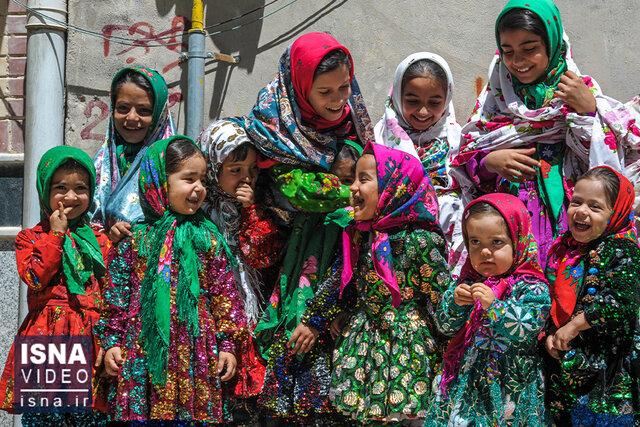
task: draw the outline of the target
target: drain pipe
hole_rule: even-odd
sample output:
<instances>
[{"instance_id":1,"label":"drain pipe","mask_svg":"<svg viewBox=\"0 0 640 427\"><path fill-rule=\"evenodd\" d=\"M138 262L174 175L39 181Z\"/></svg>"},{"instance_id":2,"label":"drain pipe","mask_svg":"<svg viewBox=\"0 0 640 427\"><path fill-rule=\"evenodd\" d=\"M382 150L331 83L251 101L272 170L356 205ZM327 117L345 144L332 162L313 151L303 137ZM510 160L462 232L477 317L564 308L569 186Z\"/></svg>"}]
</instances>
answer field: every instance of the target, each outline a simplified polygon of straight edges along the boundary
<instances>
[{"instance_id":1,"label":"drain pipe","mask_svg":"<svg viewBox=\"0 0 640 427\"><path fill-rule=\"evenodd\" d=\"M205 49L204 10L204 0L193 0L191 29L189 31L189 38L188 42L189 50L186 56L188 61L188 76L186 104L186 134L193 138L197 138L203 127L204 101L205 60L207 56Z\"/></svg>"}]
</instances>

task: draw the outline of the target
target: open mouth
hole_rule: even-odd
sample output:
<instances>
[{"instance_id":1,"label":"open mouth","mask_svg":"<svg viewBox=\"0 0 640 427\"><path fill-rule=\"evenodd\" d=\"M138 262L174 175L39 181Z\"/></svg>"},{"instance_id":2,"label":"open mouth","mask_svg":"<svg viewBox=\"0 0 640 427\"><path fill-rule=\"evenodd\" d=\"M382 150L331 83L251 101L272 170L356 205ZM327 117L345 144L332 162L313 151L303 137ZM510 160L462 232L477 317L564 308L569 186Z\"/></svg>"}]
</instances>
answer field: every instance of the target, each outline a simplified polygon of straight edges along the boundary
<instances>
[{"instance_id":1,"label":"open mouth","mask_svg":"<svg viewBox=\"0 0 640 427\"><path fill-rule=\"evenodd\" d=\"M431 117L429 117L422 119L415 116L412 116L415 122L422 124L427 124L431 121Z\"/></svg>"},{"instance_id":2,"label":"open mouth","mask_svg":"<svg viewBox=\"0 0 640 427\"><path fill-rule=\"evenodd\" d=\"M325 107L326 109L332 113L337 114L342 112L344 108L344 104L339 107L335 108L329 107Z\"/></svg>"},{"instance_id":3,"label":"open mouth","mask_svg":"<svg viewBox=\"0 0 640 427\"><path fill-rule=\"evenodd\" d=\"M354 208L355 209L362 210L364 207L365 202L363 198L354 195L353 197L352 195L352 205Z\"/></svg>"},{"instance_id":4,"label":"open mouth","mask_svg":"<svg viewBox=\"0 0 640 427\"><path fill-rule=\"evenodd\" d=\"M528 66L530 67L519 68L515 68L516 72L520 74L523 74L528 72L534 67L532 66Z\"/></svg>"},{"instance_id":5,"label":"open mouth","mask_svg":"<svg viewBox=\"0 0 640 427\"><path fill-rule=\"evenodd\" d=\"M591 227L592 226L588 223L581 221L575 220L574 223L574 228L578 231L584 232L585 231L589 230Z\"/></svg>"},{"instance_id":6,"label":"open mouth","mask_svg":"<svg viewBox=\"0 0 640 427\"><path fill-rule=\"evenodd\" d=\"M187 203L192 204L198 204L200 199L198 196L191 196L186 199Z\"/></svg>"}]
</instances>

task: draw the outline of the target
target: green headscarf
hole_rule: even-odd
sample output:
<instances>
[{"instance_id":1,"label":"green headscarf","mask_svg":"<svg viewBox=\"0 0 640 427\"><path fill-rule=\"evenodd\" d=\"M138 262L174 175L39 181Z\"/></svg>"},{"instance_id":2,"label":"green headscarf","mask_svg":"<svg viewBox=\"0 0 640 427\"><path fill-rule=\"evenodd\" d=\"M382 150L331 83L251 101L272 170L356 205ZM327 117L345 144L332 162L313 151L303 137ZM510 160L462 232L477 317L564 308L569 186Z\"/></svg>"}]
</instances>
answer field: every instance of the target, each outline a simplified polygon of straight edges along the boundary
<instances>
[{"instance_id":1,"label":"green headscarf","mask_svg":"<svg viewBox=\"0 0 640 427\"><path fill-rule=\"evenodd\" d=\"M198 301L200 293L199 275L203 267L198 255L206 253L212 249L213 241L217 242L216 256L221 247L225 249L229 262L233 260L228 247L217 227L206 216L201 209L193 215L182 215L169 210L168 187L168 178L166 172L166 149L175 140L187 140L196 145L191 138L181 135L176 135L155 143L147 150L141 163L139 177L139 186L143 211L145 215L145 223L134 226L134 239L139 241L139 255L148 259L145 274L141 284L141 338L146 355L148 368L153 384L164 385L166 381L166 371L170 332L170 312L171 266L173 262L178 262L178 280L176 288L176 306L178 319L186 324L191 337L197 337L199 333L198 318Z\"/></svg>"},{"instance_id":2,"label":"green headscarf","mask_svg":"<svg viewBox=\"0 0 640 427\"><path fill-rule=\"evenodd\" d=\"M563 40L564 31L559 10L552 0L510 0L497 18L495 30L498 49L502 52L500 44L500 36L498 30L498 26L503 16L512 9L526 9L536 14L544 24L547 36L547 50L549 57L549 63L545 73L545 77L535 82L528 84L523 84L513 77L514 90L521 96L528 108L540 108L553 97L561 76L567 69L565 58L566 46Z\"/></svg>"},{"instance_id":3,"label":"green headscarf","mask_svg":"<svg viewBox=\"0 0 640 427\"><path fill-rule=\"evenodd\" d=\"M134 72L144 77L150 83L153 94L152 104L153 102L152 122L145 137L145 140L153 134L157 133L156 129L166 104L168 97L168 89L164 78L155 70L141 66L121 68L114 76L111 85L112 103L111 101L112 108L111 115L115 107L116 95L116 85L119 79L125 74L129 72ZM135 157L142 147L146 145L145 142L133 144L128 143L118 136L116 139L116 155L121 176L123 177ZM113 130L114 135L116 130Z\"/></svg>"},{"instance_id":4,"label":"green headscarf","mask_svg":"<svg viewBox=\"0 0 640 427\"><path fill-rule=\"evenodd\" d=\"M68 290L72 294L85 295L84 286L91 276L102 277L106 271L102 254L99 244L93 231L89 225L87 211L77 218L69 220L69 233L65 235L63 243L62 266ZM90 189L90 200L93 200L96 175L92 160L85 152L75 147L59 146L49 150L42 156L37 169L37 186L42 220L48 220L56 208L49 205L51 179L59 167L71 160L75 161L85 169L89 176L88 185Z\"/></svg>"}]
</instances>

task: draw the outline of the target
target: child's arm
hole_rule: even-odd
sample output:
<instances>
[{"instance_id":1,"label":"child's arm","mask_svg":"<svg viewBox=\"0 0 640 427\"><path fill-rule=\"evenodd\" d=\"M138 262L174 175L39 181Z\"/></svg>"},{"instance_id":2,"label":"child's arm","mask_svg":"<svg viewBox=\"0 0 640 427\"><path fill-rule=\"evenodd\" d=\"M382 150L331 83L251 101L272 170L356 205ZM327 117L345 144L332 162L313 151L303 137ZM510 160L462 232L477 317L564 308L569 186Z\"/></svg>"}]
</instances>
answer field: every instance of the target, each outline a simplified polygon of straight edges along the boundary
<instances>
[{"instance_id":1,"label":"child's arm","mask_svg":"<svg viewBox=\"0 0 640 427\"><path fill-rule=\"evenodd\" d=\"M239 232L239 237L240 247L243 253L245 259L253 268L260 269L270 267L280 259L285 242L274 222L260 211L254 203L248 207L241 209L241 217L242 225Z\"/></svg>"},{"instance_id":2,"label":"child's arm","mask_svg":"<svg viewBox=\"0 0 640 427\"><path fill-rule=\"evenodd\" d=\"M340 304L340 276L342 261L339 257L325 276L325 280L319 284L318 289L312 299L306 304L308 305L300 321L308 326L313 328L320 332L325 331L328 326L343 309L342 304Z\"/></svg>"},{"instance_id":3,"label":"child's arm","mask_svg":"<svg viewBox=\"0 0 640 427\"><path fill-rule=\"evenodd\" d=\"M444 294L440 303L438 306L435 318L436 327L440 333L448 337L452 337L462 328L469 317L473 308L473 305L468 305L460 306L455 303L455 291L458 285L457 283L452 283L448 290Z\"/></svg>"},{"instance_id":4,"label":"child's arm","mask_svg":"<svg viewBox=\"0 0 640 427\"><path fill-rule=\"evenodd\" d=\"M31 290L38 291L48 286L52 280L60 270L62 257L62 247L64 239L64 234L52 231L39 233L30 228L20 231L16 238L16 256L18 272L21 279Z\"/></svg>"}]
</instances>

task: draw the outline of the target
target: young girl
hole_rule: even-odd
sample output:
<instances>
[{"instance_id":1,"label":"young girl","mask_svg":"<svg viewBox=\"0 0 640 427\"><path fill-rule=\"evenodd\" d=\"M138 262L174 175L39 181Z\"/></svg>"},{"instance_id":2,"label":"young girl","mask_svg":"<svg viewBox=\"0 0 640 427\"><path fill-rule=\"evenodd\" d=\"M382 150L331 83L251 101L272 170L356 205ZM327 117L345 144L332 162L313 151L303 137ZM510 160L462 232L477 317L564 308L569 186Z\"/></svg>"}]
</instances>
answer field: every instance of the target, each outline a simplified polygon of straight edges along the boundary
<instances>
[{"instance_id":1,"label":"young girl","mask_svg":"<svg viewBox=\"0 0 640 427\"><path fill-rule=\"evenodd\" d=\"M469 203L465 210L463 228L469 257L465 263L459 280L446 291L436 317L439 329L447 336L453 336L444 355L443 370L436 397L432 404L426 425L506 425L523 426L546 425L542 371L542 361L536 351L537 336L548 314L550 302L546 280L538 262L537 245L531 233L530 216L522 202L514 196L496 193L483 196Z\"/></svg>"},{"instance_id":2,"label":"young girl","mask_svg":"<svg viewBox=\"0 0 640 427\"><path fill-rule=\"evenodd\" d=\"M117 242L125 236L130 236L131 224L143 219L138 192L138 175L141 160L148 146L158 140L166 138L174 134L174 127L168 108L168 90L164 79L157 71L141 66L120 69L114 76L111 85L111 114L105 141L93 160L97 171L96 204L92 220L103 225L112 241Z\"/></svg>"},{"instance_id":3,"label":"young girl","mask_svg":"<svg viewBox=\"0 0 640 427\"><path fill-rule=\"evenodd\" d=\"M419 52L406 57L397 67L391 91L385 106L385 114L375 127L375 137L377 143L400 149L420 158L438 194L440 225L447 240L449 265L454 268L454 276L458 275L464 262L464 245L461 229L462 204L459 193L459 187L449 173L451 158L457 153L460 139L460 127L456 120L452 99L454 84L452 74L446 61L438 55L426 52Z\"/></svg>"},{"instance_id":4,"label":"young girl","mask_svg":"<svg viewBox=\"0 0 640 427\"><path fill-rule=\"evenodd\" d=\"M89 226L88 215L95 189L95 171L90 157L80 149L64 146L49 149L40 160L37 171L37 184L41 213L41 222L32 228L21 231L16 238L16 257L20 278L28 287L28 301L29 311L18 331L19 336L87 336L94 343L92 350L96 365L100 365L102 357L98 342L93 339L92 328L99 318L106 271L105 264L110 245L108 237ZM44 414L23 414L22 424L26 426L49 425L105 425L107 416L96 413L48 413ZM0 384L0 408L12 413L20 403L14 393L14 346L10 350ZM94 368L93 377L93 408L104 406L104 400L97 394L98 379Z\"/></svg>"},{"instance_id":5,"label":"young girl","mask_svg":"<svg viewBox=\"0 0 640 427\"><path fill-rule=\"evenodd\" d=\"M640 274L640 254L632 212L634 197L633 187L629 180L610 167L602 166L589 170L576 184L568 211L569 231L552 244L547 271L552 299L551 313L544 340L549 357L547 366L548 406L557 421L571 419L575 425L634 425L634 414L638 414L638 363L629 356L638 349L633 340L640 301L637 279Z\"/></svg>"},{"instance_id":6,"label":"young girl","mask_svg":"<svg viewBox=\"0 0 640 427\"><path fill-rule=\"evenodd\" d=\"M213 422L222 422L221 383L235 376L236 356L245 351L243 344L247 337L246 320L236 288L227 247L221 234L200 208L205 198L206 190L203 183L207 165L197 146L187 137L177 135L156 143L147 150L140 166L139 185L145 222L134 227L133 234L118 245L117 254L109 266L113 284L105 293L107 306L96 330L105 350L105 365L107 373L118 378L110 397L111 413L116 420L195 420Z\"/></svg>"},{"instance_id":7,"label":"young girl","mask_svg":"<svg viewBox=\"0 0 640 427\"><path fill-rule=\"evenodd\" d=\"M381 145L369 143L357 164L355 181L351 188L355 225L348 227L343 234L343 268L341 277L340 294L346 289L358 291L356 300L344 300L343 308L350 316L346 328L336 342L331 390L331 400L338 411L360 422L393 422L424 417L431 397L430 386L440 361L441 343L437 341L434 314L442 292L449 286L450 278L444 256L444 240L438 225L437 196L419 160L412 155Z\"/></svg>"},{"instance_id":8,"label":"young girl","mask_svg":"<svg viewBox=\"0 0 640 427\"><path fill-rule=\"evenodd\" d=\"M463 188L463 197L469 201L480 193L507 192L516 195L526 206L532 217L532 231L538 243L541 266L545 266L549 247L555 238L566 230L568 196L577 178L588 169L590 164L609 164L618 169L622 168L623 150L619 149L615 136L603 122L601 111L613 101L603 95L595 81L590 77L581 75L572 58L570 45L563 28L559 12L552 0L510 0L496 21L496 39L499 51L491 66L488 84L478 98L472 117L462 130L461 152L452 161L454 176Z\"/></svg>"}]
</instances>

